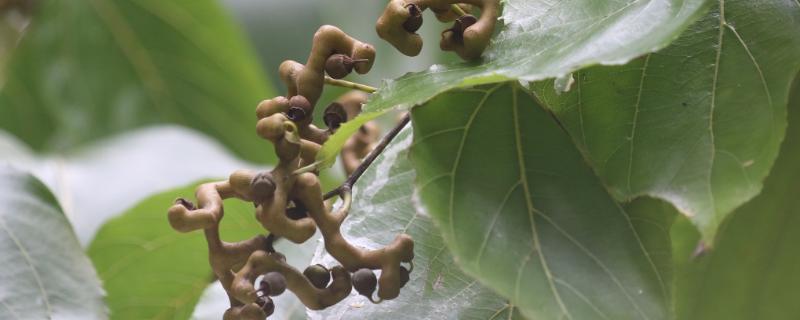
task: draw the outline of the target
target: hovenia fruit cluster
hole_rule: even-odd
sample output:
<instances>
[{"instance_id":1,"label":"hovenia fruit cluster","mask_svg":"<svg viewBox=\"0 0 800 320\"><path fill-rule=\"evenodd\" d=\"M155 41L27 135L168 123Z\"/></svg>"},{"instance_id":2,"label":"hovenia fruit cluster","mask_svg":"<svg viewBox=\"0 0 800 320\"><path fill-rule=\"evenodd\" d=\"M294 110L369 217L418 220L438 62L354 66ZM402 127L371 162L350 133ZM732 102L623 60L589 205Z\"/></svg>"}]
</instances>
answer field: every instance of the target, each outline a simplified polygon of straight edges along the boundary
<instances>
[{"instance_id":1,"label":"hovenia fruit cluster","mask_svg":"<svg viewBox=\"0 0 800 320\"><path fill-rule=\"evenodd\" d=\"M321 26L315 34L311 51L305 65L288 59L279 66L280 77L287 87L287 94L262 101L256 108L258 135L272 144L279 163L270 171L237 170L226 180L202 184L195 190L196 204L184 198L178 198L168 212L169 224L180 233L203 230L208 246L209 264L229 297L230 306L223 319L265 319L274 312L275 306L272 298L290 291L309 309L320 310L336 304L349 296L353 289L374 303L397 298L413 272L414 242L408 234L399 234L387 246L374 250L359 248L346 240L340 229L349 212L352 200L350 185L343 185L334 191L342 200L338 207L327 201L321 189L315 159L320 148L341 125L357 116L368 96L362 91L350 91L325 108L322 119L326 129L313 124L314 110L326 83L332 84L354 71L363 75L372 69L376 55L374 47L353 38L335 26ZM422 12L430 7L441 21L453 21L453 27L443 32L440 48L455 52L464 59L478 59L490 40L498 13L499 1L441 1L425 0L407 1L391 0L378 21L376 29L379 35L407 55L417 55L423 45L417 32L422 23ZM268 233L235 243L225 242L220 237L219 226L224 216L223 200L231 198L253 203L256 219ZM273 242L282 238L296 244L307 242L317 231L321 233L326 251L340 264L331 266L314 264L301 271L288 264L284 255L274 249ZM342 164L349 175L366 165L360 161L371 153L380 135L375 124L368 122L346 142L341 152ZM469 14L474 7L480 8L481 18Z\"/></svg>"}]
</instances>

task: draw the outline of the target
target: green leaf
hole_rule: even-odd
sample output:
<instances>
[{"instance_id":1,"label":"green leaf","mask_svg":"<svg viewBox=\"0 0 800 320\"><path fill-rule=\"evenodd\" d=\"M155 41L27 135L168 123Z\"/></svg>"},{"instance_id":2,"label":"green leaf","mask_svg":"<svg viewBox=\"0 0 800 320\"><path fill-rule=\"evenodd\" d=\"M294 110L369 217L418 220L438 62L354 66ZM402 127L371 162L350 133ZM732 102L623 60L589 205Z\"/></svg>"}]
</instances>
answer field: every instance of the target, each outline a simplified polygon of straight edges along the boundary
<instances>
[{"instance_id":1,"label":"green leaf","mask_svg":"<svg viewBox=\"0 0 800 320\"><path fill-rule=\"evenodd\" d=\"M38 151L59 151L69 149L86 142L134 128L159 123L174 123L192 127L214 137L246 159L262 161L273 158L272 152L265 152L263 142L253 133L256 120L254 110L259 101L273 95L243 38L217 2L212 0L88 0L84 1L50 0L41 2L41 9L9 64L7 82L0 93L0 126L16 135Z\"/></svg>"},{"instance_id":2,"label":"green leaf","mask_svg":"<svg viewBox=\"0 0 800 320\"><path fill-rule=\"evenodd\" d=\"M410 154L418 176L416 183L421 209L430 214L437 223L458 264L467 272L516 304L527 317L535 319L663 319L668 317L669 294L665 283L670 280L662 275L647 252L628 215L614 200L584 161L568 136L551 116L521 88L511 83L486 88L457 90L440 96L413 111L415 141Z\"/></svg>"},{"instance_id":3,"label":"green leaf","mask_svg":"<svg viewBox=\"0 0 800 320\"><path fill-rule=\"evenodd\" d=\"M207 246L203 233L199 231L183 234L173 230L167 220L166 211L177 197L189 197L193 195L196 184L188 187L159 194L147 199L123 215L108 222L100 230L88 249L89 254L108 292L107 302L115 319L186 319L191 315L195 305L206 286L214 280L208 263ZM239 201L225 201L225 217L220 227L220 233L225 241L240 241L265 232L253 216L252 204Z\"/></svg>"},{"instance_id":4,"label":"green leaf","mask_svg":"<svg viewBox=\"0 0 800 320\"><path fill-rule=\"evenodd\" d=\"M144 199L156 193L180 187L198 180L216 176L223 177L238 169L257 168L235 158L222 146L205 136L183 127L162 125L140 129L92 143L67 155L37 155L15 138L0 131L0 163L7 163L30 172L40 179L56 195L82 244L86 246L103 223L110 218L121 214Z\"/></svg>"},{"instance_id":5,"label":"green leaf","mask_svg":"<svg viewBox=\"0 0 800 320\"><path fill-rule=\"evenodd\" d=\"M107 313L102 300L104 293L95 271L78 242L69 223L55 198L44 185L31 175L0 165L0 260L2 264L0 271L0 319L105 319Z\"/></svg>"},{"instance_id":6,"label":"green leaf","mask_svg":"<svg viewBox=\"0 0 800 320\"><path fill-rule=\"evenodd\" d=\"M705 255L695 259L689 259L688 255L697 243L687 240L698 237L692 235L691 228L677 226L672 230L675 238L687 245L677 249L675 258L682 257L682 263L677 265L677 318L689 320L700 319L800 319L800 305L796 302L800 292L800 260L796 246L800 241L800 200L796 192L800 184L800 86L795 86L793 101L789 110L789 124L786 138L772 172L766 180L761 194L735 211L721 229L716 240L714 248Z\"/></svg>"},{"instance_id":7,"label":"green leaf","mask_svg":"<svg viewBox=\"0 0 800 320\"><path fill-rule=\"evenodd\" d=\"M540 99L553 111L568 130L579 147L618 200L625 201L644 195L660 198L672 203L699 228L708 242L712 240L718 226L729 213L758 194L776 156L785 131L788 90L792 80L800 68L800 7L795 1L761 0L728 0L719 2L707 16L694 25L670 47L620 67L598 67L575 74L576 81L570 94L557 95L550 82L538 84L535 89Z\"/></svg>"},{"instance_id":8,"label":"green leaf","mask_svg":"<svg viewBox=\"0 0 800 320\"><path fill-rule=\"evenodd\" d=\"M336 138L350 136L365 122L392 108L409 109L451 89L514 80L533 81L562 76L585 67L598 64L611 65L623 64L636 57L665 47L687 27L704 13L708 0L653 0L619 1L578 0L566 1L508 0L504 2L502 18L505 26L487 50L482 61L444 66L436 65L423 72L409 74L396 80L386 82L364 108L365 114L342 126L324 148L319 157L330 164L346 138ZM427 45L433 45L434 39L427 38Z\"/></svg>"},{"instance_id":9,"label":"green leaf","mask_svg":"<svg viewBox=\"0 0 800 320\"><path fill-rule=\"evenodd\" d=\"M415 210L412 198L415 173L408 159L408 149L413 139L412 129L405 128L360 178L354 189L352 210L341 229L350 242L365 248L376 249L391 242L398 233L406 233L412 236L415 242L414 268L408 284L402 289L399 297L376 305L354 291L349 298L325 310L311 313L318 318L374 319L521 319L521 315L515 306L509 305L507 301L462 272L455 263L439 232L433 224L431 217ZM329 265L336 265L336 261L320 249L314 261Z\"/></svg>"}]
</instances>

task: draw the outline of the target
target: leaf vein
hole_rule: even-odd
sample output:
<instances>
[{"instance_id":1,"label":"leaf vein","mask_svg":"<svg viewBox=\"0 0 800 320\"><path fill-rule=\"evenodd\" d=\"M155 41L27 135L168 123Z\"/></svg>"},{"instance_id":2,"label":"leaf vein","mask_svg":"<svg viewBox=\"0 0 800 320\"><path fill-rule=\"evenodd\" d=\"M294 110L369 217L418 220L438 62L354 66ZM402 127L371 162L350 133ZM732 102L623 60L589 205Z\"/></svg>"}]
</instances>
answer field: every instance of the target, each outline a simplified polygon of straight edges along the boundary
<instances>
[{"instance_id":1,"label":"leaf vein","mask_svg":"<svg viewBox=\"0 0 800 320\"><path fill-rule=\"evenodd\" d=\"M493 92L503 84L499 84L486 92L483 97L470 116L465 126L454 161L450 174L450 183L451 181L449 196L449 208L448 212L449 216L449 220L450 234L453 238L453 251L458 252L458 245L455 239L456 235L454 221L454 210L455 182L456 175L460 162L462 153L473 122L477 115Z\"/></svg>"},{"instance_id":2,"label":"leaf vein","mask_svg":"<svg viewBox=\"0 0 800 320\"><path fill-rule=\"evenodd\" d=\"M526 166L524 160L520 129L518 109L518 97L517 86L512 86L512 104L517 156L520 173L520 177L524 191L524 196L526 203L532 234L533 246L532 250L537 252L539 256L539 260L548 281L550 289L553 294L556 301L564 314L571 320L571 316L566 308L554 283L552 275L543 252L542 252L534 217L534 213L535 209L530 196L531 191L527 181ZM516 299L518 301L519 283L517 280ZM520 268L520 273L518 273L518 279L523 267L527 264L527 260Z\"/></svg>"},{"instance_id":3,"label":"leaf vein","mask_svg":"<svg viewBox=\"0 0 800 320\"><path fill-rule=\"evenodd\" d=\"M43 302L45 306L47 314L51 316L54 315L52 309L47 292L44 286L42 279L31 258L28 252L17 237L13 233L6 223L4 218L0 217L0 227L7 233L9 237L22 255L25 261L29 265L32 274L37 284L39 290L42 296Z\"/></svg>"},{"instance_id":4,"label":"leaf vein","mask_svg":"<svg viewBox=\"0 0 800 320\"><path fill-rule=\"evenodd\" d=\"M495 212L491 222L477 253L476 259L478 269L480 269L480 261L484 253L489 240L491 234L502 211L510 198L511 194L521 185L522 181L519 180L510 187L506 193L502 201Z\"/></svg>"},{"instance_id":5,"label":"leaf vein","mask_svg":"<svg viewBox=\"0 0 800 320\"><path fill-rule=\"evenodd\" d=\"M633 193L631 185L631 181L633 166L635 140L638 118L644 89L644 84L646 77L646 73L652 54L648 54L645 59L640 79L636 101L634 107L634 112L631 133L629 138L630 144L629 160L627 170L627 188L629 194Z\"/></svg>"},{"instance_id":6,"label":"leaf vein","mask_svg":"<svg viewBox=\"0 0 800 320\"><path fill-rule=\"evenodd\" d=\"M603 319L609 319L607 315L604 313L584 295L578 290L566 281L560 278L556 277L555 279L556 283L560 284L570 290L588 305Z\"/></svg>"}]
</instances>

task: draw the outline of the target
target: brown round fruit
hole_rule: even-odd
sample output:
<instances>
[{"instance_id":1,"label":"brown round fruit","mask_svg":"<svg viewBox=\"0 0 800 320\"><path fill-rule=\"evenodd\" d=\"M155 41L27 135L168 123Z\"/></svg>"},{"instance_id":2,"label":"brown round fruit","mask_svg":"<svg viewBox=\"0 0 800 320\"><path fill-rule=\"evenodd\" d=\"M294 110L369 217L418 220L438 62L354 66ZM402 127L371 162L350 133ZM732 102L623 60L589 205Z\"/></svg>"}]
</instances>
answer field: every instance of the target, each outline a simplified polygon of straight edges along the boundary
<instances>
[{"instance_id":1,"label":"brown round fruit","mask_svg":"<svg viewBox=\"0 0 800 320\"><path fill-rule=\"evenodd\" d=\"M316 264L308 267L304 270L303 275L317 288L322 289L326 287L330 281L331 278L329 270L321 264Z\"/></svg>"},{"instance_id":2,"label":"brown round fruit","mask_svg":"<svg viewBox=\"0 0 800 320\"><path fill-rule=\"evenodd\" d=\"M367 268L363 268L358 270L353 274L352 279L353 286L356 290L360 294L367 297L371 299L372 295L376 289L377 285L377 278L373 271Z\"/></svg>"},{"instance_id":3,"label":"brown round fruit","mask_svg":"<svg viewBox=\"0 0 800 320\"><path fill-rule=\"evenodd\" d=\"M401 286L402 287L406 285L410 279L410 271L404 267L401 266L399 270L399 275Z\"/></svg>"},{"instance_id":4,"label":"brown round fruit","mask_svg":"<svg viewBox=\"0 0 800 320\"><path fill-rule=\"evenodd\" d=\"M343 106L339 103L333 102L326 108L323 119L325 123L329 129L334 130L338 129L341 125L343 123L347 121L347 114Z\"/></svg>"},{"instance_id":5,"label":"brown round fruit","mask_svg":"<svg viewBox=\"0 0 800 320\"><path fill-rule=\"evenodd\" d=\"M313 113L312 107L309 101L305 97L297 95L290 98L289 103L290 106L286 114L289 120L296 122L300 122L304 120Z\"/></svg>"},{"instance_id":6,"label":"brown round fruit","mask_svg":"<svg viewBox=\"0 0 800 320\"><path fill-rule=\"evenodd\" d=\"M285 277L281 274L277 272L270 272L265 274L261 280L259 290L265 294L271 296L277 296L285 292L286 288L286 282Z\"/></svg>"},{"instance_id":7,"label":"brown round fruit","mask_svg":"<svg viewBox=\"0 0 800 320\"><path fill-rule=\"evenodd\" d=\"M341 54L334 54L329 57L326 61L325 68L326 73L331 77L335 79L339 79L343 78L352 72L353 66L353 59L348 56Z\"/></svg>"}]
</instances>

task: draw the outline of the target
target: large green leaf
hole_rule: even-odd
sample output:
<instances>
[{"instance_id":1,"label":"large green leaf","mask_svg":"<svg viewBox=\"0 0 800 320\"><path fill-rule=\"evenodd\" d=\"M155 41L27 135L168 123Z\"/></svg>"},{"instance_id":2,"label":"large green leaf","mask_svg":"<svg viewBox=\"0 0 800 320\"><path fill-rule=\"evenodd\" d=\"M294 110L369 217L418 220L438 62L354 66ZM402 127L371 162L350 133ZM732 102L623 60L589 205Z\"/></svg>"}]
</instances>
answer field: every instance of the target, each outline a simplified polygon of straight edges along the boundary
<instances>
[{"instance_id":1,"label":"large green leaf","mask_svg":"<svg viewBox=\"0 0 800 320\"><path fill-rule=\"evenodd\" d=\"M482 61L444 66L436 65L425 71L407 75L396 80L386 82L368 103L362 116L341 127L324 148L321 157L330 163L348 136L355 132L363 123L392 108L407 109L422 103L450 89L513 80L533 81L563 76L587 66L598 64L612 65L623 64L636 57L665 47L706 10L708 0L645 0L623 1L574 0L565 1L505 0L501 19L505 25L487 50ZM427 46L434 45L434 39L427 38Z\"/></svg>"},{"instance_id":2,"label":"large green leaf","mask_svg":"<svg viewBox=\"0 0 800 320\"><path fill-rule=\"evenodd\" d=\"M677 303L678 319L694 320L709 319L743 320L748 319L800 319L800 305L796 302L800 294L800 256L796 247L800 240L800 198L796 195L800 184L800 87L796 87L793 102L789 111L789 124L786 138L772 172L766 180L762 193L733 213L718 235L714 249L703 256L693 259L688 258L699 236L692 236L692 228L686 223L676 225L673 229L673 234L684 246L676 246L677 276Z\"/></svg>"},{"instance_id":3,"label":"large green leaf","mask_svg":"<svg viewBox=\"0 0 800 320\"><path fill-rule=\"evenodd\" d=\"M487 88L457 90L440 96L413 111L415 140L411 155L418 177L416 184L422 210L433 217L459 265L489 287L509 298L526 316L535 319L665 319L668 315L668 281L648 254L627 213L617 204L585 162L569 137L543 108L518 86L508 83Z\"/></svg>"},{"instance_id":4,"label":"large green leaf","mask_svg":"<svg viewBox=\"0 0 800 320\"><path fill-rule=\"evenodd\" d=\"M619 201L626 201L643 194L668 200L693 221L709 242L726 215L758 194L776 156L785 131L788 88L800 65L800 5L794 1L776 0L728 0L719 2L707 16L694 25L670 47L619 67L597 67L577 73L571 93L558 95L550 81L536 85L537 94L566 127L589 161Z\"/></svg>"},{"instance_id":5,"label":"large green leaf","mask_svg":"<svg viewBox=\"0 0 800 320\"><path fill-rule=\"evenodd\" d=\"M327 319L522 319L521 314L504 299L463 273L455 263L439 232L433 224L431 217L415 210L412 198L415 173L408 159L408 148L413 141L412 129L405 128L365 173L355 186L352 210L342 227L347 239L364 248L376 249L391 242L398 233L406 233L412 236L415 242L414 268L410 281L402 290L398 298L375 305L354 291L348 299L321 312L312 312L313 317ZM314 260L330 266L338 263L331 257L321 250Z\"/></svg>"},{"instance_id":6,"label":"large green leaf","mask_svg":"<svg viewBox=\"0 0 800 320\"><path fill-rule=\"evenodd\" d=\"M108 292L107 302L114 319L186 319L191 315L195 305L207 285L213 281L212 273L208 263L207 247L203 232L198 231L186 234L179 233L171 228L166 217L167 209L177 197L192 197L195 185L159 194L147 199L123 215L108 222L100 230L88 249L89 254ZM225 202L225 217L220 227L221 236L227 241L237 241L247 239L265 231L254 218L252 204L233 200Z\"/></svg>"},{"instance_id":7,"label":"large green leaf","mask_svg":"<svg viewBox=\"0 0 800 320\"><path fill-rule=\"evenodd\" d=\"M93 267L81 248L69 223L55 198L45 186L34 177L0 164L0 262L0 319L105 319L107 313L102 300L103 290Z\"/></svg>"},{"instance_id":8,"label":"large green leaf","mask_svg":"<svg viewBox=\"0 0 800 320\"><path fill-rule=\"evenodd\" d=\"M8 81L0 94L0 126L18 136L37 150L60 151L88 141L148 124L170 122L194 127L218 139L241 156L251 160L265 160L274 157L254 133L255 118L254 109L258 101L273 95L249 49L234 26L215 0L88 0L82 1L50 0L41 2L41 9L11 61L7 71Z\"/></svg>"}]
</instances>

